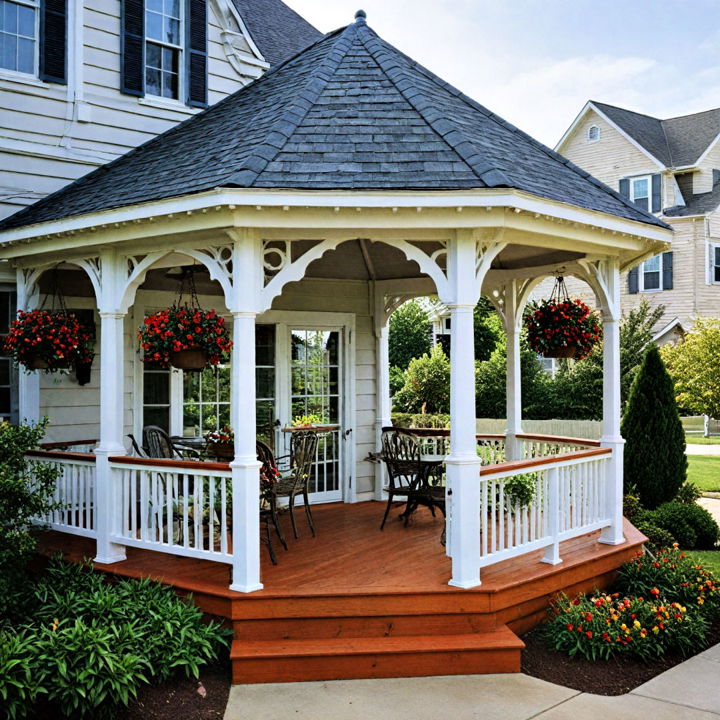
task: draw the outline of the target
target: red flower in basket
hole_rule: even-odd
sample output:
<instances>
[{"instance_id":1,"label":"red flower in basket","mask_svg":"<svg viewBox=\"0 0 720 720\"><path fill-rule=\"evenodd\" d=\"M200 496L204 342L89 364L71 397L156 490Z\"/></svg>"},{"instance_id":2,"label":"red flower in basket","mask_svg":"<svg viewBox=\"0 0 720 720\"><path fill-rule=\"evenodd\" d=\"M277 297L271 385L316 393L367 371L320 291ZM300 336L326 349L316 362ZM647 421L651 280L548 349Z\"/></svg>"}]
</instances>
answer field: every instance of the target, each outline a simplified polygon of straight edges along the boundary
<instances>
[{"instance_id":1,"label":"red flower in basket","mask_svg":"<svg viewBox=\"0 0 720 720\"><path fill-rule=\"evenodd\" d=\"M207 365L216 365L228 361L232 343L223 317L219 316L215 310L205 311L201 309L182 306L172 306L147 317L138 331L138 337L143 354L142 360L166 368L174 365L188 369L201 369ZM178 354L187 351L194 351L203 355L199 365L191 367L177 363Z\"/></svg>"},{"instance_id":2,"label":"red flower in basket","mask_svg":"<svg viewBox=\"0 0 720 720\"><path fill-rule=\"evenodd\" d=\"M41 369L50 372L91 363L94 356L91 337L87 328L81 324L75 315L64 310L58 311L39 310L27 311L19 310L16 318L12 323L4 342L3 351L14 359L16 363L24 365L30 369Z\"/></svg>"}]
</instances>

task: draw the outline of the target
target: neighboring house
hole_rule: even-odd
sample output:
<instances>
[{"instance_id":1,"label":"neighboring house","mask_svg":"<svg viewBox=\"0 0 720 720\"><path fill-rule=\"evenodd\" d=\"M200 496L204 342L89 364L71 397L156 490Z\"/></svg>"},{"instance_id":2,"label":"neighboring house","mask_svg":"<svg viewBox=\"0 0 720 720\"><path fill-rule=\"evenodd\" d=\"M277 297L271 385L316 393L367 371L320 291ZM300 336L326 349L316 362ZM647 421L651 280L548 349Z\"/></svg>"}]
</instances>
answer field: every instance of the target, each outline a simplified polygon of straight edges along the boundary
<instances>
[{"instance_id":1,"label":"neighboring house","mask_svg":"<svg viewBox=\"0 0 720 720\"><path fill-rule=\"evenodd\" d=\"M590 100L556 146L557 151L643 209L656 214L674 227L674 234L671 251L649 257L623 276L622 306L625 311L637 306L642 298L647 298L651 305L665 305L665 314L655 336L660 343L671 341L689 329L697 316L720 316L720 131L720 108L664 120Z\"/></svg>"},{"instance_id":2,"label":"neighboring house","mask_svg":"<svg viewBox=\"0 0 720 720\"><path fill-rule=\"evenodd\" d=\"M279 0L0 0L0 218L11 214L134 148L246 85L267 70L321 37L321 33ZM0 417L15 418L17 398L8 362L0 358ZM0 271L0 334L5 331L14 311L15 271Z\"/></svg>"}]
</instances>

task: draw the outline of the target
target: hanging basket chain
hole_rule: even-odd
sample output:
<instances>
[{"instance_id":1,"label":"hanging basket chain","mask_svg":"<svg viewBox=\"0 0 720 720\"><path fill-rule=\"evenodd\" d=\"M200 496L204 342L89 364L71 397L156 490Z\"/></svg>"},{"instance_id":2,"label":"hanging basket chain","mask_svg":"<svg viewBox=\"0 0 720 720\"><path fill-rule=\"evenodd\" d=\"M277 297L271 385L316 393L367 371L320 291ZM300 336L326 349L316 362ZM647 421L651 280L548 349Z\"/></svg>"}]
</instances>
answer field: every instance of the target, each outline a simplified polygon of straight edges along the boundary
<instances>
[{"instance_id":1,"label":"hanging basket chain","mask_svg":"<svg viewBox=\"0 0 720 720\"><path fill-rule=\"evenodd\" d=\"M187 296L189 296L190 304L186 300L184 306L198 309L202 309L198 298L195 281L196 266L184 267L181 276L176 307L183 307L183 300Z\"/></svg>"},{"instance_id":2,"label":"hanging basket chain","mask_svg":"<svg viewBox=\"0 0 720 720\"><path fill-rule=\"evenodd\" d=\"M557 276L550 296L548 301L553 301L558 304L566 302L570 303L571 301L564 278L562 275Z\"/></svg>"},{"instance_id":3,"label":"hanging basket chain","mask_svg":"<svg viewBox=\"0 0 720 720\"><path fill-rule=\"evenodd\" d=\"M48 311L54 313L59 312L67 315L67 309L63 293L61 289L59 281L58 265L54 266L51 272L51 276L49 290L45 295L43 301L38 309L42 310L46 309L46 305L49 299L51 299L51 305Z\"/></svg>"}]
</instances>

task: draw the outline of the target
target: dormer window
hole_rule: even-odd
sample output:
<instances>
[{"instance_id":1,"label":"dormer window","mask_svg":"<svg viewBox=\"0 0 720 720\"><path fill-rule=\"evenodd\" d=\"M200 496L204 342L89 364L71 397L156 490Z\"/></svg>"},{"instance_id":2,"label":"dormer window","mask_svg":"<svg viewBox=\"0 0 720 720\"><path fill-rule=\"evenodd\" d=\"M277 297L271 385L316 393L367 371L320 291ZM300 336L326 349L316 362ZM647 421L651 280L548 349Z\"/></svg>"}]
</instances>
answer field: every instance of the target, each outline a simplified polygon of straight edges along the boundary
<instances>
[{"instance_id":1,"label":"dormer window","mask_svg":"<svg viewBox=\"0 0 720 720\"><path fill-rule=\"evenodd\" d=\"M599 141L600 137L600 129L597 125L593 125L588 128L587 134L587 139L590 143Z\"/></svg>"}]
</instances>

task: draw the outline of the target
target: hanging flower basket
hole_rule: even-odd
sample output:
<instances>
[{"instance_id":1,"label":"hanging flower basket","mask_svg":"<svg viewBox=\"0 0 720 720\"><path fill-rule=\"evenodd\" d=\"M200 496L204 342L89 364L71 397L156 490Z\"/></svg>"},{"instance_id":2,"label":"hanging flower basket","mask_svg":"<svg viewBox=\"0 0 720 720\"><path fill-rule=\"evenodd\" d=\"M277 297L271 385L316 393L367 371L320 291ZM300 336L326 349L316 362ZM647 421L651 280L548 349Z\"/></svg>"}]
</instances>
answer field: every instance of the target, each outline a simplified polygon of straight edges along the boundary
<instances>
[{"instance_id":1,"label":"hanging flower basket","mask_svg":"<svg viewBox=\"0 0 720 720\"><path fill-rule=\"evenodd\" d=\"M550 299L530 304L525 314L524 319L528 342L532 350L548 358L574 358L581 359L589 355L593 348L601 340L601 331L599 321L596 315L585 303L578 299L569 299L563 277L558 277Z\"/></svg>"},{"instance_id":2,"label":"hanging flower basket","mask_svg":"<svg viewBox=\"0 0 720 720\"><path fill-rule=\"evenodd\" d=\"M12 323L4 343L3 351L17 363L31 370L41 370L51 372L92 363L93 357L92 343L89 331L80 323L75 315L64 310L56 311L41 310L27 311L20 310Z\"/></svg>"},{"instance_id":3,"label":"hanging flower basket","mask_svg":"<svg viewBox=\"0 0 720 720\"><path fill-rule=\"evenodd\" d=\"M199 371L210 365L216 365L228 361L232 344L223 318L214 310L205 311L199 308L176 305L147 317L138 332L138 337L143 354L142 361L153 364L162 368L175 367L187 370Z\"/></svg>"}]
</instances>

